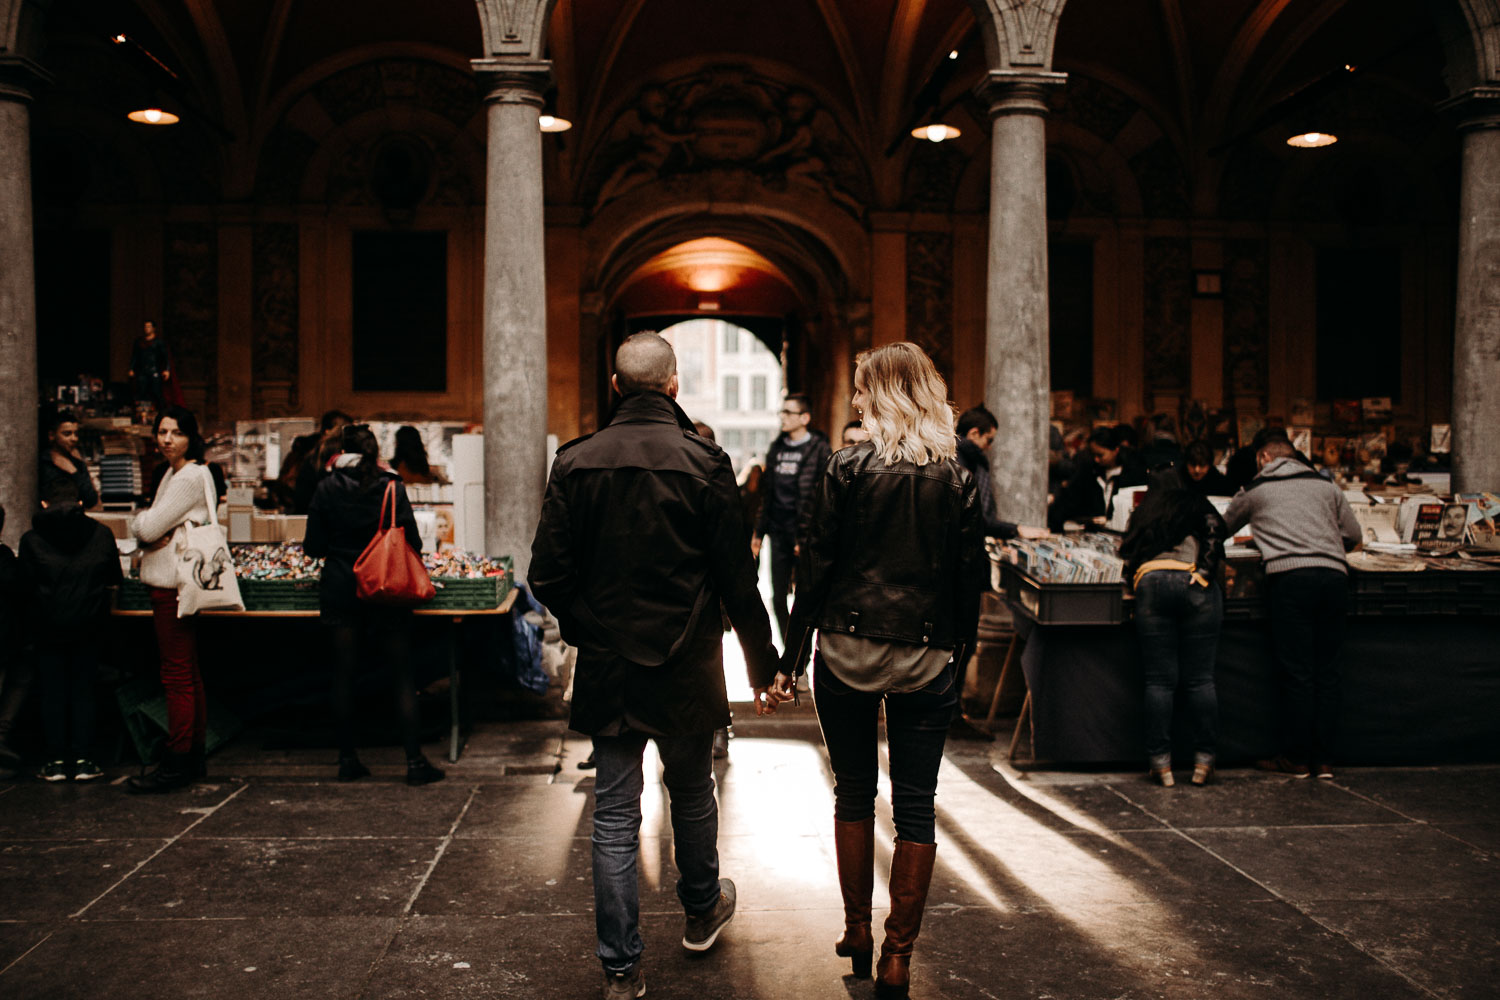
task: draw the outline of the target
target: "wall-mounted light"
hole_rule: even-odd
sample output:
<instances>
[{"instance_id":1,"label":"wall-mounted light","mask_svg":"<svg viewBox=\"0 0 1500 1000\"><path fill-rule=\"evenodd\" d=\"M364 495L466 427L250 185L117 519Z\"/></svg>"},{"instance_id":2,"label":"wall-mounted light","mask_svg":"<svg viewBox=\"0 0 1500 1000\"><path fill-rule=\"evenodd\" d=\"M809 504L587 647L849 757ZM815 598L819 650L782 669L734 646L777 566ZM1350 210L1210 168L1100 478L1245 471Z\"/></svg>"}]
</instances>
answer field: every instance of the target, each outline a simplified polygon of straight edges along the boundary
<instances>
[{"instance_id":1,"label":"wall-mounted light","mask_svg":"<svg viewBox=\"0 0 1500 1000\"><path fill-rule=\"evenodd\" d=\"M539 127L541 131L550 133L563 132L572 129L572 121L546 114L539 116Z\"/></svg>"},{"instance_id":2,"label":"wall-mounted light","mask_svg":"<svg viewBox=\"0 0 1500 1000\"><path fill-rule=\"evenodd\" d=\"M912 130L911 134L914 138L923 139L936 143L957 138L963 133L957 128L946 124L936 123L931 125L920 126Z\"/></svg>"},{"instance_id":3,"label":"wall-mounted light","mask_svg":"<svg viewBox=\"0 0 1500 1000\"><path fill-rule=\"evenodd\" d=\"M1308 132L1292 136L1286 140L1287 145L1299 148L1317 148L1329 146L1338 141L1337 135L1319 132Z\"/></svg>"},{"instance_id":4,"label":"wall-mounted light","mask_svg":"<svg viewBox=\"0 0 1500 1000\"><path fill-rule=\"evenodd\" d=\"M956 50L951 50L948 56L948 60L957 60L959 55L958 50L954 49Z\"/></svg>"},{"instance_id":5,"label":"wall-mounted light","mask_svg":"<svg viewBox=\"0 0 1500 1000\"><path fill-rule=\"evenodd\" d=\"M718 311L722 307L719 299L709 298L698 300L697 307L699 311Z\"/></svg>"},{"instance_id":6,"label":"wall-mounted light","mask_svg":"<svg viewBox=\"0 0 1500 1000\"><path fill-rule=\"evenodd\" d=\"M151 125L169 125L178 123L180 119L178 115L156 108L149 108L134 111L127 113L127 118L134 122Z\"/></svg>"}]
</instances>

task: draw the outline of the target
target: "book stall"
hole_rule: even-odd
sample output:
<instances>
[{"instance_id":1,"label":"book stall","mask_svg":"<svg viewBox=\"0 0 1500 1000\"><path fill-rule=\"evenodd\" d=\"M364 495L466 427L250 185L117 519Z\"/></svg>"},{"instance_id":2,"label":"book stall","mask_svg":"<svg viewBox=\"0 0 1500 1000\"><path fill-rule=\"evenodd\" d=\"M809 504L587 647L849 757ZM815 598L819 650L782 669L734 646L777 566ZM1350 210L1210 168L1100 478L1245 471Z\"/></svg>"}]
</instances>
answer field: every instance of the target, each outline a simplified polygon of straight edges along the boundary
<instances>
[{"instance_id":1,"label":"book stall","mask_svg":"<svg viewBox=\"0 0 1500 1000\"><path fill-rule=\"evenodd\" d=\"M1496 493L1442 495L1416 485L1345 492L1366 534L1363 550L1349 555L1350 615L1341 657L1344 763L1368 764L1500 759L1494 720L1500 715L1500 501ZM1117 533L1101 530L1034 541L1014 539L995 554L997 589L1014 614L1028 694L1019 727L1029 726L1034 759L1078 763L1132 761L1141 757L1143 676ZM1277 690L1264 604L1265 573L1248 529L1226 546L1224 622L1218 647L1216 677L1220 718L1220 757L1226 764L1269 756L1276 750Z\"/></svg>"}]
</instances>

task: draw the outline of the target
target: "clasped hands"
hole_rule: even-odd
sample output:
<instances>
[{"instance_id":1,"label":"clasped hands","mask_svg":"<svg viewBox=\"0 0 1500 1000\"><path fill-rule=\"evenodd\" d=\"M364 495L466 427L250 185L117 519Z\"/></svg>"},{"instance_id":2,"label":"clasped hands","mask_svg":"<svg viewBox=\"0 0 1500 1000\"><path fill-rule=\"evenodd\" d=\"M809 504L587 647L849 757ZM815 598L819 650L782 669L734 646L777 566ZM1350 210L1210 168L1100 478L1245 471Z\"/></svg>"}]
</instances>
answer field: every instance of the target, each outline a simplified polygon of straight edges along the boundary
<instances>
[{"instance_id":1,"label":"clasped hands","mask_svg":"<svg viewBox=\"0 0 1500 1000\"><path fill-rule=\"evenodd\" d=\"M757 716L774 714L780 704L793 700L795 696L795 682L792 677L779 671L772 683L765 687L753 688L755 707Z\"/></svg>"}]
</instances>

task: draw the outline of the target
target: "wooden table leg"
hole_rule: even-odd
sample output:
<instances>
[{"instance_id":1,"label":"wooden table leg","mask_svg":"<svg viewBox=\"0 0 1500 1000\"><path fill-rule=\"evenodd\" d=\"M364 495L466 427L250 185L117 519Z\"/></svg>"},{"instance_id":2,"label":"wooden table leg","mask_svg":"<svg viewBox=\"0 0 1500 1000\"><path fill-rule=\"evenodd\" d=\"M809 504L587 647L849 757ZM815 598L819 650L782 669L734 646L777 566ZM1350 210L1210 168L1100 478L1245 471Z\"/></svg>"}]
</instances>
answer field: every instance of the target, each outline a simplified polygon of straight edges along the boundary
<instances>
[{"instance_id":1,"label":"wooden table leg","mask_svg":"<svg viewBox=\"0 0 1500 1000\"><path fill-rule=\"evenodd\" d=\"M1022 640L1018 633L1013 632L1004 658L1000 675L993 693L985 723L987 728L992 725L996 716L1001 694L1018 653Z\"/></svg>"},{"instance_id":2,"label":"wooden table leg","mask_svg":"<svg viewBox=\"0 0 1500 1000\"><path fill-rule=\"evenodd\" d=\"M1009 759L1014 763L1016 751L1020 741L1023 727L1030 725L1031 741L1031 754L1033 761L1035 757L1034 724L1032 718L1032 702L1031 693L1028 691L1018 718L1008 752Z\"/></svg>"},{"instance_id":3,"label":"wooden table leg","mask_svg":"<svg viewBox=\"0 0 1500 1000\"><path fill-rule=\"evenodd\" d=\"M450 734L448 761L457 763L460 752L460 709L459 688L460 682L457 631L463 619L454 617L448 633L449 667Z\"/></svg>"}]
</instances>

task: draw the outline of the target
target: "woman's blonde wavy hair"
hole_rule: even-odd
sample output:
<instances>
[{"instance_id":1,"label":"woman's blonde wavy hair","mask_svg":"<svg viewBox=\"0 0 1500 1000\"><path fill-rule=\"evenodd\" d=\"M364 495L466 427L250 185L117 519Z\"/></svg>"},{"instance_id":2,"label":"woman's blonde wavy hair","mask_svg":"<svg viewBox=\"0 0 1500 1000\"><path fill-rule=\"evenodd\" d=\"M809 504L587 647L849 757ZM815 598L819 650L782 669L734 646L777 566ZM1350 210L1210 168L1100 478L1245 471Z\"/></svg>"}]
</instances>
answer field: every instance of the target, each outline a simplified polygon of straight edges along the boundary
<instances>
[{"instance_id":1,"label":"woman's blonde wavy hair","mask_svg":"<svg viewBox=\"0 0 1500 1000\"><path fill-rule=\"evenodd\" d=\"M854 385L865 397L863 421L878 456L889 466L902 459L919 466L953 457L956 453L956 412L947 400L946 385L929 356L917 344L899 341L857 355Z\"/></svg>"}]
</instances>

